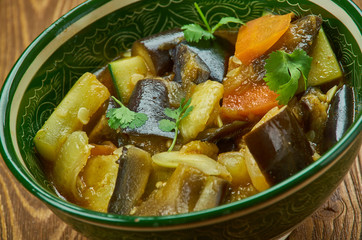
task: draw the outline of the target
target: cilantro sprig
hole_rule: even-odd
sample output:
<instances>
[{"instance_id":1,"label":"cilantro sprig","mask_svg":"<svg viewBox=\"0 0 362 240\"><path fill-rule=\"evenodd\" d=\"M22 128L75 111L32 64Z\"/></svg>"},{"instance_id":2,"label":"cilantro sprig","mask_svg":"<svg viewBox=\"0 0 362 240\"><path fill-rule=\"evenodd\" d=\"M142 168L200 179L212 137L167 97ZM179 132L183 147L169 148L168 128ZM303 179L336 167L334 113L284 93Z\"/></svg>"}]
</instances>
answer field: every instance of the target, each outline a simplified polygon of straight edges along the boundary
<instances>
[{"instance_id":1,"label":"cilantro sprig","mask_svg":"<svg viewBox=\"0 0 362 240\"><path fill-rule=\"evenodd\" d=\"M296 49L293 53L289 54L284 51L276 51L271 53L266 61L265 70L266 68L266 74L264 79L271 90L275 91L279 95L277 99L279 103L284 105L288 103L289 101L295 94L298 89L299 81L300 78L303 77L305 89L307 85L307 79L311 66L312 61L312 57L309 57L305 51L301 49Z\"/></svg>"},{"instance_id":2,"label":"cilantro sprig","mask_svg":"<svg viewBox=\"0 0 362 240\"><path fill-rule=\"evenodd\" d=\"M189 115L192 110L193 110L193 106L190 106L191 101L191 97L185 104L185 99L183 98L179 107L179 108L172 110L174 109L166 108L164 111L165 115L174 120L175 121L172 121L168 119L163 119L159 121L159 129L165 132L168 132L175 131L175 135L172 143L169 149L168 148L169 153L174 147L176 143L177 138L179 129L179 125L182 119Z\"/></svg>"},{"instance_id":3,"label":"cilantro sprig","mask_svg":"<svg viewBox=\"0 0 362 240\"><path fill-rule=\"evenodd\" d=\"M208 40L209 39L215 39L214 32L221 26L229 23L233 23L244 24L244 22L237 18L231 17L225 17L220 20L216 25L211 28L207 21L205 16L196 2L195 1L194 5L202 20L206 27L206 30L203 28L198 24L191 24L185 25L181 28L183 31L185 39L189 42L198 42L202 39Z\"/></svg>"},{"instance_id":4,"label":"cilantro sprig","mask_svg":"<svg viewBox=\"0 0 362 240\"><path fill-rule=\"evenodd\" d=\"M143 113L137 113L130 110L125 106L123 105L121 101L112 96L112 98L121 106L118 108L113 108L107 111L106 116L108 118L108 122L109 126L113 129L123 128L127 128L134 129L143 126L148 119L147 115Z\"/></svg>"}]
</instances>

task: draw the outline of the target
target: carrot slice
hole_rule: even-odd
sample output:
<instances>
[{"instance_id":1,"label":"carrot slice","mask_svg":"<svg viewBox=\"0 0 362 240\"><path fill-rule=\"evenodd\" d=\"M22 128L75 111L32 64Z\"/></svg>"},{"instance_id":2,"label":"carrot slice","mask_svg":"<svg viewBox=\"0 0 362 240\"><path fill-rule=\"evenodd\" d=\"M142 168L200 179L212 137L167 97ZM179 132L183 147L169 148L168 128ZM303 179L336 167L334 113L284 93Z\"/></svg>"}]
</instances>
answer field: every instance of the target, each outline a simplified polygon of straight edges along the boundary
<instances>
[{"instance_id":1,"label":"carrot slice","mask_svg":"<svg viewBox=\"0 0 362 240\"><path fill-rule=\"evenodd\" d=\"M278 94L271 90L269 88L264 82L257 84L253 83L249 83L248 86L243 86L238 88L231 92L227 95L224 95L221 111L223 119L228 120L244 120L255 121L259 119L264 115L271 109L276 106L278 106L278 100L276 100Z\"/></svg>"},{"instance_id":2,"label":"carrot slice","mask_svg":"<svg viewBox=\"0 0 362 240\"><path fill-rule=\"evenodd\" d=\"M279 40L280 37L286 32L290 25L291 19L294 15L293 12L285 15L266 15L256 19L248 22L240 28L238 33L237 40L235 48L235 56L241 60L244 65L249 65L251 61L258 57L262 55Z\"/></svg>"}]
</instances>

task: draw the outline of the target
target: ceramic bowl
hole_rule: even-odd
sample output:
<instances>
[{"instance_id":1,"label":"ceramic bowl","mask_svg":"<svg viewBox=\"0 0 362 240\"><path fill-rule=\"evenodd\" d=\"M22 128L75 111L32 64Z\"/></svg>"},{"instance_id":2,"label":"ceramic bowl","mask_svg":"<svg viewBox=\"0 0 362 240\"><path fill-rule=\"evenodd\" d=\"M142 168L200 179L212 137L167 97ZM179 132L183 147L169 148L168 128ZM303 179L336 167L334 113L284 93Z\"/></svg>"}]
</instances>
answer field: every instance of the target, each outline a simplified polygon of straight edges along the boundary
<instances>
[{"instance_id":1,"label":"ceramic bowl","mask_svg":"<svg viewBox=\"0 0 362 240\"><path fill-rule=\"evenodd\" d=\"M323 26L335 48L336 54L344 69L347 81L355 87L356 101L356 119L343 138L331 149L317 161L302 171L283 182L249 198L207 210L174 216L152 217L122 216L91 211L62 200L54 191L51 184L46 178L39 160L35 155L33 137L76 80L86 71L94 72L104 66L126 49L130 48L134 41L143 37L192 22L200 22L199 18L193 7L194 0L99 0L85 2L62 17L42 33L23 53L9 74L2 89L0 101L1 110L0 117L2 128L0 129L1 151L3 158L11 172L27 190L45 203L60 218L87 237L105 239L185 239L189 238L210 239L267 239L284 235L311 214L326 201L329 195L334 191L348 171L355 159L362 143L362 73L362 39L361 35L362 27L361 10L350 1L322 0L197 0L210 22L214 23L224 16L237 16L246 21L260 16L267 9L280 14L292 11L298 15L321 14L324 19Z\"/></svg>"}]
</instances>

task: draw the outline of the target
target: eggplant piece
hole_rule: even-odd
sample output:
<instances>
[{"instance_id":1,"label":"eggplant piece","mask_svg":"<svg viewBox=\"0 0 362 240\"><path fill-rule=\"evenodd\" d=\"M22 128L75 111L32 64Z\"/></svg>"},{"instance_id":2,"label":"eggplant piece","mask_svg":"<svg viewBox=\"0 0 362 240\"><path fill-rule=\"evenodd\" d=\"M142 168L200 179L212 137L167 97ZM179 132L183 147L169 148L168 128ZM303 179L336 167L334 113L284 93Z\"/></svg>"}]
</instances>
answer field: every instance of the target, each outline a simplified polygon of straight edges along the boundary
<instances>
[{"instance_id":1,"label":"eggplant piece","mask_svg":"<svg viewBox=\"0 0 362 240\"><path fill-rule=\"evenodd\" d=\"M161 167L163 166L158 166L157 164L153 164L153 169L149 177L147 185L144 193L142 197L142 200L146 200L150 197L152 193L166 182L170 177L173 173L175 169L171 168Z\"/></svg>"},{"instance_id":2,"label":"eggplant piece","mask_svg":"<svg viewBox=\"0 0 362 240\"><path fill-rule=\"evenodd\" d=\"M171 56L174 62L173 71L175 74L173 81L180 83L185 87L190 85L192 83L199 84L208 80L210 75L210 70L203 60L191 50L189 46L188 46L183 42L176 46L171 52Z\"/></svg>"},{"instance_id":3,"label":"eggplant piece","mask_svg":"<svg viewBox=\"0 0 362 240\"><path fill-rule=\"evenodd\" d=\"M137 148L133 146L123 147L122 154L119 160L119 168L115 186L114 191L108 205L108 212L118 214L125 215L129 215L131 211L135 205L141 198L145 190L150 174L152 170L152 164L151 155L147 152L141 149Z\"/></svg>"},{"instance_id":4,"label":"eggplant piece","mask_svg":"<svg viewBox=\"0 0 362 240\"><path fill-rule=\"evenodd\" d=\"M203 61L210 70L210 80L216 81L222 83L223 79L226 75L227 71L229 58L233 55L235 50L234 46L228 41L220 37L216 37L215 39L211 40L201 40L197 43L193 42L182 42Z\"/></svg>"},{"instance_id":5,"label":"eggplant piece","mask_svg":"<svg viewBox=\"0 0 362 240\"><path fill-rule=\"evenodd\" d=\"M135 208L134 215L143 216L157 216L179 214L191 212L194 208L199 198L207 177L207 176L197 169L180 164L175 170L164 186L159 189L157 189L152 193L148 199Z\"/></svg>"},{"instance_id":6,"label":"eggplant piece","mask_svg":"<svg viewBox=\"0 0 362 240\"><path fill-rule=\"evenodd\" d=\"M338 90L331 102L330 107L328 111L328 115L324 132L322 144L322 151L324 152L331 148L335 144L341 139L353 122L355 117L355 111L354 100L355 98L353 88L347 85L343 85L343 87Z\"/></svg>"},{"instance_id":7,"label":"eggplant piece","mask_svg":"<svg viewBox=\"0 0 362 240\"><path fill-rule=\"evenodd\" d=\"M267 181L271 185L277 184L298 172L313 162L312 155L313 155L313 151L302 129L299 125L295 117L289 108L285 105L279 112L244 136L243 138L250 152L254 158Z\"/></svg>"},{"instance_id":8,"label":"eggplant piece","mask_svg":"<svg viewBox=\"0 0 362 240\"><path fill-rule=\"evenodd\" d=\"M309 15L298 19L292 22L289 28L286 32L272 47L269 51L270 52L277 50L283 50L290 53L297 49L301 49L309 53L311 49L312 44L317 37L320 29L322 25L322 18L318 16L314 15Z\"/></svg>"},{"instance_id":9,"label":"eggplant piece","mask_svg":"<svg viewBox=\"0 0 362 240\"><path fill-rule=\"evenodd\" d=\"M222 38L228 41L232 44L235 45L237 40L237 36L239 31L239 28L231 28L233 29L227 28L229 29L219 29L214 32L214 35Z\"/></svg>"},{"instance_id":10,"label":"eggplant piece","mask_svg":"<svg viewBox=\"0 0 362 240\"><path fill-rule=\"evenodd\" d=\"M221 178L213 176L208 176L205 185L195 206L193 210L194 211L198 211L215 207L220 205L223 201L225 197L227 189L229 185L228 181L225 180Z\"/></svg>"},{"instance_id":11,"label":"eggplant piece","mask_svg":"<svg viewBox=\"0 0 362 240\"><path fill-rule=\"evenodd\" d=\"M185 89L181 84L171 80L167 80L166 82L165 80L166 87L167 85L169 95L168 95L171 107L176 108L178 108L180 105L181 101L183 98L187 99L188 97L186 96L191 96L191 94L192 88L189 88Z\"/></svg>"},{"instance_id":12,"label":"eggplant piece","mask_svg":"<svg viewBox=\"0 0 362 240\"><path fill-rule=\"evenodd\" d=\"M173 63L170 55L169 50L173 48L180 42L185 39L183 33L180 29L174 29L167 31L163 32L138 40L133 43L132 50L132 56L140 56L144 59L151 71L155 76L161 76L168 72L172 70Z\"/></svg>"},{"instance_id":13,"label":"eggplant piece","mask_svg":"<svg viewBox=\"0 0 362 240\"><path fill-rule=\"evenodd\" d=\"M327 97L319 88L312 87L307 89L307 90L301 98L300 103L302 111L302 125L305 131L313 134L307 134L310 141L319 145L322 138L327 118L327 113L329 104L327 101Z\"/></svg>"},{"instance_id":14,"label":"eggplant piece","mask_svg":"<svg viewBox=\"0 0 362 240\"><path fill-rule=\"evenodd\" d=\"M227 124L226 124L219 128L209 128L200 133L197 137L198 140L216 143L222 139L229 139L239 135L244 132L246 133L246 130L248 126L248 123L243 121L234 121L234 122Z\"/></svg>"},{"instance_id":15,"label":"eggplant piece","mask_svg":"<svg viewBox=\"0 0 362 240\"><path fill-rule=\"evenodd\" d=\"M240 146L245 156L245 164L252 184L255 188L256 190L260 192L265 191L265 190L270 188L271 186L268 182L264 174L261 170L259 166L251 153L249 149L246 145L244 141Z\"/></svg>"},{"instance_id":16,"label":"eggplant piece","mask_svg":"<svg viewBox=\"0 0 362 240\"><path fill-rule=\"evenodd\" d=\"M148 117L148 119L144 125L140 127L135 129L131 129L127 128L122 130L123 132L128 134L143 135L151 135L160 136L173 139L174 135L174 132L164 132L159 129L158 125L160 120L164 119L168 119L164 112L165 108L169 108L170 106L167 88L164 83L160 80L154 79L145 79L137 82L134 90L130 98L128 106L129 109L135 112L145 113Z\"/></svg>"},{"instance_id":17,"label":"eggplant piece","mask_svg":"<svg viewBox=\"0 0 362 240\"><path fill-rule=\"evenodd\" d=\"M146 151L153 155L157 153L167 151L170 146L170 139L167 138L154 135L142 135L138 136L134 135L131 135L123 134L128 136L128 144L141 148Z\"/></svg>"},{"instance_id":18,"label":"eggplant piece","mask_svg":"<svg viewBox=\"0 0 362 240\"><path fill-rule=\"evenodd\" d=\"M108 118L104 115L102 115L101 119L100 119L89 134L89 142L91 143L100 144L107 139L111 141L114 145L119 146L119 144L120 140L123 144L125 141L120 134L115 131L109 127L108 122Z\"/></svg>"},{"instance_id":19,"label":"eggplant piece","mask_svg":"<svg viewBox=\"0 0 362 240\"><path fill-rule=\"evenodd\" d=\"M100 144L106 140L110 140L113 144L119 147L126 145L128 141L128 136L124 134L120 133L117 132L110 128L108 123L108 119L105 114L103 114L93 128L89 132L89 142L92 143ZM108 105L107 104L107 109L105 112L113 108L117 108L119 107L112 97L110 97L108 101L106 101Z\"/></svg>"},{"instance_id":20,"label":"eggplant piece","mask_svg":"<svg viewBox=\"0 0 362 240\"><path fill-rule=\"evenodd\" d=\"M139 56L131 57L123 58L119 59L108 64L108 68L111 74L113 85L116 90L117 95L123 104L127 104L132 93L135 85L137 81L143 79L148 75L149 71L147 66L143 58Z\"/></svg>"},{"instance_id":21,"label":"eggplant piece","mask_svg":"<svg viewBox=\"0 0 362 240\"><path fill-rule=\"evenodd\" d=\"M236 140L241 136L250 131L250 126L247 122L241 121L235 121L231 123L226 124L219 128L209 128L198 134L197 139L202 141L215 143L218 146L220 154L221 153L233 151L237 151L238 145Z\"/></svg>"}]
</instances>

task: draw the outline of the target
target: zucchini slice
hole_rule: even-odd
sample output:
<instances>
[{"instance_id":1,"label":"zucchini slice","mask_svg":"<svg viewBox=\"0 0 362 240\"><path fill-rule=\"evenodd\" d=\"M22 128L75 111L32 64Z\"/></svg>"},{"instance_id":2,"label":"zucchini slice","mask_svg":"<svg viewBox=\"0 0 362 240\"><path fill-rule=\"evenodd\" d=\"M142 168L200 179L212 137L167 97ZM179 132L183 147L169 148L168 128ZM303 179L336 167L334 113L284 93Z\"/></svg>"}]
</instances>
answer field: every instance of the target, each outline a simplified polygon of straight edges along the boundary
<instances>
[{"instance_id":1,"label":"zucchini slice","mask_svg":"<svg viewBox=\"0 0 362 240\"><path fill-rule=\"evenodd\" d=\"M313 59L308 77L308 85L313 86L320 85L337 79L342 77L343 75L342 71L336 57L324 31L321 27L314 46L311 52L311 56Z\"/></svg>"},{"instance_id":2,"label":"zucchini slice","mask_svg":"<svg viewBox=\"0 0 362 240\"><path fill-rule=\"evenodd\" d=\"M143 58L139 56L121 59L120 59L110 63L108 66L111 73L112 79L117 91L119 97L123 104L127 104L134 88L136 84L139 80L143 79L147 76L148 72L148 68Z\"/></svg>"}]
</instances>

